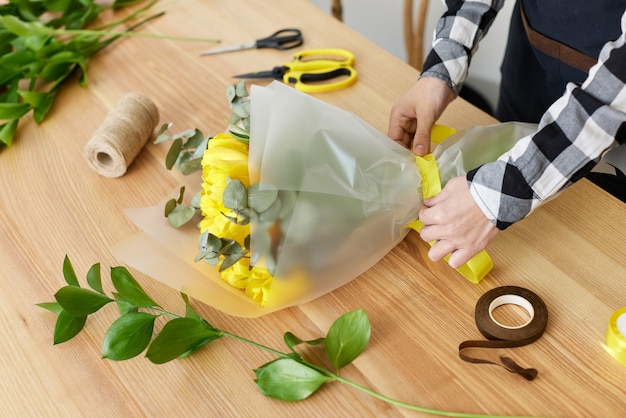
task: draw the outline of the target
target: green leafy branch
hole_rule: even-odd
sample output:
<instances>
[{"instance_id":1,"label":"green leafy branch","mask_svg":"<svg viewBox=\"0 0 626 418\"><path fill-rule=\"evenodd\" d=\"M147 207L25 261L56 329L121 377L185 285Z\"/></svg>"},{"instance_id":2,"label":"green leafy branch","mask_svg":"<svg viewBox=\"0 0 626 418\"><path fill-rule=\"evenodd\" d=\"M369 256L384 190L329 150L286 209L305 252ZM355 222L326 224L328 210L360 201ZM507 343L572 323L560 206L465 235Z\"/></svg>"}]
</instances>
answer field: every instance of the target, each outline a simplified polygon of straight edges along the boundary
<instances>
[{"instance_id":1,"label":"green leafy branch","mask_svg":"<svg viewBox=\"0 0 626 418\"><path fill-rule=\"evenodd\" d=\"M149 296L125 267L111 267L111 281L116 290L110 298L103 290L101 281L100 264L94 264L87 273L86 280L89 288L81 287L71 262L66 255L63 264L63 275L67 284L56 292L54 302L40 303L39 306L58 315L54 331L54 344L64 343L76 336L83 328L89 315L94 314L111 302L116 303L120 316L111 325L105 333L102 344L102 358L119 361L134 358L145 351L145 358L156 364L162 364L179 358L183 358L221 338L231 338L273 354L276 358L254 370L256 385L265 396L284 401L301 401L312 395L325 384L336 381L366 393L378 399L400 407L429 414L453 417L476 417L487 416L445 411L417 406L387 397L340 376L339 370L349 365L363 352L369 342L371 331L369 319L363 310L356 310L343 314L331 325L326 336L311 340L303 340L291 332L286 332L283 337L288 350L282 352L213 326L196 312L190 304L188 297L182 294L186 312L182 316L166 311ZM295 348L302 344L313 346L323 344L333 371L307 361ZM155 321L161 317L167 321L160 331L155 331Z\"/></svg>"},{"instance_id":2,"label":"green leafy branch","mask_svg":"<svg viewBox=\"0 0 626 418\"><path fill-rule=\"evenodd\" d=\"M85 86L89 59L120 37L137 36L184 41L219 42L213 39L178 37L135 32L138 27L164 14L157 13L144 17L157 0L150 0L147 4L121 19L96 29L83 29L109 8L117 9L144 2L144 0L115 0L110 7L101 6L93 0L11 0L6 4L0 5L0 123L0 145L6 147L12 145L20 119L32 109L34 121L39 124L44 120L50 109L60 86L75 73L80 71L79 85ZM126 22L131 25L124 31L113 30Z\"/></svg>"}]
</instances>

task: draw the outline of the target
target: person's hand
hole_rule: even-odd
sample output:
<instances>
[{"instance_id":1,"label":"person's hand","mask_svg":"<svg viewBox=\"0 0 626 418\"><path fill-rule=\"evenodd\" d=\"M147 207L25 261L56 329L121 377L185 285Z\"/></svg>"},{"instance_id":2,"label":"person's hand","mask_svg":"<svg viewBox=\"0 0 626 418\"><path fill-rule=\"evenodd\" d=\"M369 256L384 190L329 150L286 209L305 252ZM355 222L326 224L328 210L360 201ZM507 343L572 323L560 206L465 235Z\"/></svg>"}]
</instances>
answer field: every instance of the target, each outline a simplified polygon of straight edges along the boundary
<instances>
[{"instance_id":1,"label":"person's hand","mask_svg":"<svg viewBox=\"0 0 626 418\"><path fill-rule=\"evenodd\" d=\"M462 176L451 179L437 196L425 200L423 205L419 212L419 219L425 224L420 233L421 238L426 241L436 241L429 251L428 255L431 260L438 261L447 255L451 254L448 263L451 267L456 268L460 267L476 254L485 248L497 235L498 230L487 218L475 202L469 190L466 178Z\"/></svg>"},{"instance_id":2,"label":"person's hand","mask_svg":"<svg viewBox=\"0 0 626 418\"><path fill-rule=\"evenodd\" d=\"M456 97L452 89L442 80L432 77L424 77L419 79L393 107L391 111L389 126L387 135L396 142L411 150L416 154L422 156L428 153L430 149L430 134L432 127L449 104Z\"/></svg>"}]
</instances>

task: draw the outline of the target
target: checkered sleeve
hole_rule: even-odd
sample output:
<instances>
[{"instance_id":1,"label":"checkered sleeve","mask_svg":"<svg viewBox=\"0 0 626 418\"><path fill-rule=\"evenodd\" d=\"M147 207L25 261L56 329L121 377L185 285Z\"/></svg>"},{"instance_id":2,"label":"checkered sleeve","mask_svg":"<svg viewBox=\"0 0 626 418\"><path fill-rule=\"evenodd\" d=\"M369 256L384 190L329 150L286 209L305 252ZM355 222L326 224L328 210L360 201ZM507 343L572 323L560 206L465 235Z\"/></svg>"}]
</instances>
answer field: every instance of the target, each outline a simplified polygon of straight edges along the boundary
<instances>
[{"instance_id":1,"label":"checkered sleeve","mask_svg":"<svg viewBox=\"0 0 626 418\"><path fill-rule=\"evenodd\" d=\"M439 20L434 31L434 36L432 48L425 60L420 77L428 76L438 78L444 81L458 94L466 78L471 57L476 50L479 42L489 29L497 13L502 7L504 0L478 0L470 1L446 0L447 10Z\"/></svg>"},{"instance_id":2,"label":"checkered sleeve","mask_svg":"<svg viewBox=\"0 0 626 418\"><path fill-rule=\"evenodd\" d=\"M528 215L537 207L587 174L597 163L605 151L618 144L624 144L626 137L626 41L624 33L626 29L626 12L622 17L622 36L615 41L607 43L602 50L597 64L592 67L586 80L581 86L571 83L567 87L566 92L546 112L539 123L537 132L523 139L495 162L486 164L468 173L467 178L472 196L485 214L498 229L504 229Z\"/></svg>"}]
</instances>

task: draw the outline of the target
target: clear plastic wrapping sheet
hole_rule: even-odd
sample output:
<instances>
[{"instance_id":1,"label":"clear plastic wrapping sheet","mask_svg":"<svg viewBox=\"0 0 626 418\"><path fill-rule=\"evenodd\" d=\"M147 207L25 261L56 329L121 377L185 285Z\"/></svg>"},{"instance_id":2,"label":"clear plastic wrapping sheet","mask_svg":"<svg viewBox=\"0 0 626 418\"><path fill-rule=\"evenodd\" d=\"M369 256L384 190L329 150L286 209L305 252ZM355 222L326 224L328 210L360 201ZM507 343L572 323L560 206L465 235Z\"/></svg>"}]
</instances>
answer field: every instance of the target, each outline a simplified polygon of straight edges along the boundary
<instances>
[{"instance_id":1,"label":"clear plastic wrapping sheet","mask_svg":"<svg viewBox=\"0 0 626 418\"><path fill-rule=\"evenodd\" d=\"M290 216L282 223L272 251L275 258L275 277L267 304L263 307L222 281L215 267L194 261L198 231L193 225L177 230L169 226L163 215L163 205L127 211L127 215L143 232L115 246L114 253L127 264L162 282L228 314L244 317L255 317L312 300L349 282L374 265L401 241L408 232L406 225L415 219L421 203L421 178L412 153L395 143L354 115L276 81L267 87L253 86L251 93L251 133L249 163L251 183L259 182L295 196L289 207ZM483 163L494 160L522 137L533 131L534 125L510 123L484 127L476 127L457 133L438 146L435 152L443 183ZM255 235L264 226L252 224L252 260L262 260L266 256L255 253ZM186 180L188 191L200 188L200 176L192 176Z\"/></svg>"}]
</instances>

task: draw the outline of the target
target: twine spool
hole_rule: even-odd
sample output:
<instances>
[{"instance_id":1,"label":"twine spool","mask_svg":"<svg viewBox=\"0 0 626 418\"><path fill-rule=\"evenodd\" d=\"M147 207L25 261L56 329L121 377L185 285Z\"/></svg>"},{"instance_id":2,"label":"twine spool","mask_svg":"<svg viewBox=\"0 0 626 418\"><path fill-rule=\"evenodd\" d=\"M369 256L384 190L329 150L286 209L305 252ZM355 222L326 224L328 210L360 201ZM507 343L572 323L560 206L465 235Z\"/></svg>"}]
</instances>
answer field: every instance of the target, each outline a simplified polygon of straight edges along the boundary
<instances>
[{"instance_id":1,"label":"twine spool","mask_svg":"<svg viewBox=\"0 0 626 418\"><path fill-rule=\"evenodd\" d=\"M98 174L112 178L119 177L125 174L128 167L136 157L152 134L159 120L158 109L150 99L138 93L127 93L109 113L102 124L95 132L86 145L83 153L88 163Z\"/></svg>"}]
</instances>

